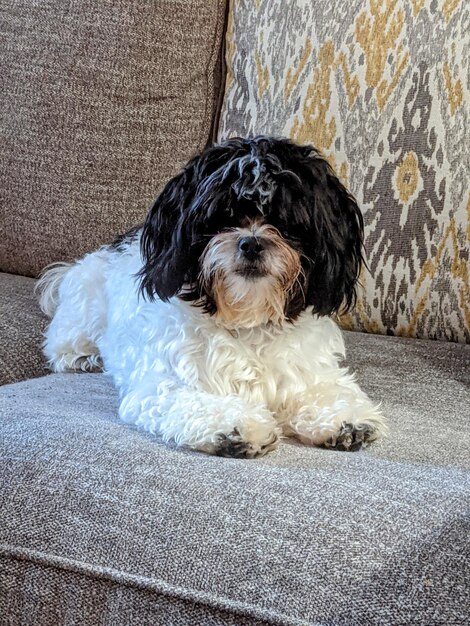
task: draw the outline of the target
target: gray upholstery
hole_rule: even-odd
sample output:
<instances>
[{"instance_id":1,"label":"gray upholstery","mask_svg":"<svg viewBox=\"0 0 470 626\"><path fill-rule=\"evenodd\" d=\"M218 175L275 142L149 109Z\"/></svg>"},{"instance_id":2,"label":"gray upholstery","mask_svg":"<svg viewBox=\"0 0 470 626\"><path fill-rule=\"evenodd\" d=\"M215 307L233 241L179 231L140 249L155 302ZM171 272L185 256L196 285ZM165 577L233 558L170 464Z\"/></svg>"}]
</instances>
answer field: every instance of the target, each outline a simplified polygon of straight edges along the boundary
<instances>
[{"instance_id":1,"label":"gray upholstery","mask_svg":"<svg viewBox=\"0 0 470 626\"><path fill-rule=\"evenodd\" d=\"M0 27L1 52L0 167L0 269L34 277L49 263L77 258L142 222L153 199L173 175L208 142L217 119L216 110L223 79L219 67L227 0L160 0L151 3L138 0L47 0L39 2L28 0L1 0Z\"/></svg>"},{"instance_id":2,"label":"gray upholstery","mask_svg":"<svg viewBox=\"0 0 470 626\"><path fill-rule=\"evenodd\" d=\"M45 360L41 348L43 338L42 334L45 329L47 320L40 310L39 305L34 293L35 280L27 277L0 272L0 385L11 383L34 377L43 376L48 373Z\"/></svg>"},{"instance_id":3,"label":"gray upholstery","mask_svg":"<svg viewBox=\"0 0 470 626\"><path fill-rule=\"evenodd\" d=\"M110 382L101 374L52 375L0 388L0 480L0 623L44 625L190 625L301 624L359 626L408 624L458 626L468 623L470 576L469 534L470 468L469 398L468 394L469 348L462 345L400 339L347 333L350 358L366 391L381 402L392 426L390 438L358 453L333 452L286 441L266 458L246 461L213 457L168 446L116 419L117 397Z\"/></svg>"}]
</instances>

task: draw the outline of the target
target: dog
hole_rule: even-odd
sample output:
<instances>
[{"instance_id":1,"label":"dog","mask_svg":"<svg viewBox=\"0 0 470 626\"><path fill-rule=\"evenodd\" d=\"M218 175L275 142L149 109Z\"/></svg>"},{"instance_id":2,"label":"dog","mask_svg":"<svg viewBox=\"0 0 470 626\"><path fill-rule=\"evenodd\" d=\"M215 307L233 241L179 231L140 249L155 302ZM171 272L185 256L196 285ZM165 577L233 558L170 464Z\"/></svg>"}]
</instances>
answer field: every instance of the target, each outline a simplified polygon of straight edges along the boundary
<instances>
[{"instance_id":1,"label":"dog","mask_svg":"<svg viewBox=\"0 0 470 626\"><path fill-rule=\"evenodd\" d=\"M233 138L210 147L192 159L164 188L151 207L143 225L74 263L54 265L38 282L41 309L52 318L45 335L44 352L53 372L104 370L112 378L120 394L119 417L162 437L163 441L222 456L253 458L274 449L281 437L294 437L305 444L354 451L387 432L384 417L341 363L346 353L341 331L332 317L354 306L359 271L363 260L363 218L356 202L315 147L297 145L286 138L259 137Z\"/></svg>"}]
</instances>

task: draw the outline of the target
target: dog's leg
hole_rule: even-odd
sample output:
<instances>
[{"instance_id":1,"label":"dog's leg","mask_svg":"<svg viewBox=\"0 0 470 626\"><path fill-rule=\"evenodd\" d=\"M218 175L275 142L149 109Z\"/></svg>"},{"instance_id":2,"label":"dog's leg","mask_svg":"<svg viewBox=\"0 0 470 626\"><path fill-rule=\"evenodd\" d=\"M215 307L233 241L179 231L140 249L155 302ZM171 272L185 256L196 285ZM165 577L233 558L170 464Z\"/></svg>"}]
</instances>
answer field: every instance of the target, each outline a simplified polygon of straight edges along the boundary
<instances>
[{"instance_id":1,"label":"dog's leg","mask_svg":"<svg viewBox=\"0 0 470 626\"><path fill-rule=\"evenodd\" d=\"M236 395L220 396L191 389L173 380L155 380L155 377L149 377L128 390L123 397L120 407L120 416L125 421L134 423L153 433L161 435L164 441L173 441L180 445L220 456L243 457L249 458L264 455L276 446L281 431L268 408L249 404Z\"/></svg>"},{"instance_id":2,"label":"dog's leg","mask_svg":"<svg viewBox=\"0 0 470 626\"><path fill-rule=\"evenodd\" d=\"M307 444L321 445L332 449L354 451L387 432L385 421L378 407L373 404L367 396L352 379L348 374L339 377L339 381L323 382L313 386L294 401L290 410L290 416L283 420L284 435L295 437Z\"/></svg>"},{"instance_id":3,"label":"dog's leg","mask_svg":"<svg viewBox=\"0 0 470 626\"><path fill-rule=\"evenodd\" d=\"M97 343L106 325L106 302L104 292L105 269L107 264L106 257L110 255L103 250L88 255L74 264L58 264L47 271L37 283L37 290L40 294L40 305L44 313L52 318L46 331L43 347L50 368L56 372L62 372L78 370L87 371L98 371L102 369L102 363Z\"/></svg>"}]
</instances>

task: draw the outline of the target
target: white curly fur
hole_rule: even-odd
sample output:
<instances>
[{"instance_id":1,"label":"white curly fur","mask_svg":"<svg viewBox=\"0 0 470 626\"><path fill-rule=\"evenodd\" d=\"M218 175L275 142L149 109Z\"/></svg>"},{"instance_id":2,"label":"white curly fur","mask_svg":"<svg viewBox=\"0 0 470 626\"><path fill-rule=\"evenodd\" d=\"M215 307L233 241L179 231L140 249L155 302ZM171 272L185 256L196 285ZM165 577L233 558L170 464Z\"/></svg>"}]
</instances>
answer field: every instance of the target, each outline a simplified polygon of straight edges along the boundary
<instances>
[{"instance_id":1,"label":"white curly fur","mask_svg":"<svg viewBox=\"0 0 470 626\"><path fill-rule=\"evenodd\" d=\"M383 417L345 368L338 364L346 352L341 332L332 319L314 316L309 308L293 323L265 324L250 328L226 329L200 308L175 297L168 302L144 300L139 294L135 276L142 264L138 237L124 249L103 248L70 265L54 266L39 282L42 310L53 317L47 330L44 349L51 368L58 372L78 369L91 371L104 364L104 371L112 377L120 393L120 417L168 440L206 452L216 452L224 436L245 443L247 457L262 454L274 447L280 435L293 436L308 444L322 444L335 439L344 423L373 430L372 439L386 431Z\"/></svg>"}]
</instances>

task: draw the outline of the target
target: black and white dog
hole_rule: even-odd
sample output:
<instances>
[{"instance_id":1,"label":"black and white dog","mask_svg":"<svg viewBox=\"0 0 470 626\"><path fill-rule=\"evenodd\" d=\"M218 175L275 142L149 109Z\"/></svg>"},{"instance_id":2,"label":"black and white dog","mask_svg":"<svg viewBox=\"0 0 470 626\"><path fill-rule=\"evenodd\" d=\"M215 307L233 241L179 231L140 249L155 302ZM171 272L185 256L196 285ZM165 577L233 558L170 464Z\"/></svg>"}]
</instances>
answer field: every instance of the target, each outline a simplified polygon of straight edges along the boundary
<instances>
[{"instance_id":1,"label":"black and white dog","mask_svg":"<svg viewBox=\"0 0 470 626\"><path fill-rule=\"evenodd\" d=\"M280 436L293 436L305 443L352 450L384 433L386 427L382 414L339 363L344 354L343 336L330 315L354 305L356 284L362 260L363 219L356 203L314 147L296 145L288 140L261 136L250 139L234 138L205 150L168 183L151 208L143 226L72 264L61 264L48 270L39 283L42 309L52 317L43 348L53 371L104 369L112 377L120 393L120 417L172 441L202 451L228 456L255 457L275 448Z\"/></svg>"}]
</instances>

